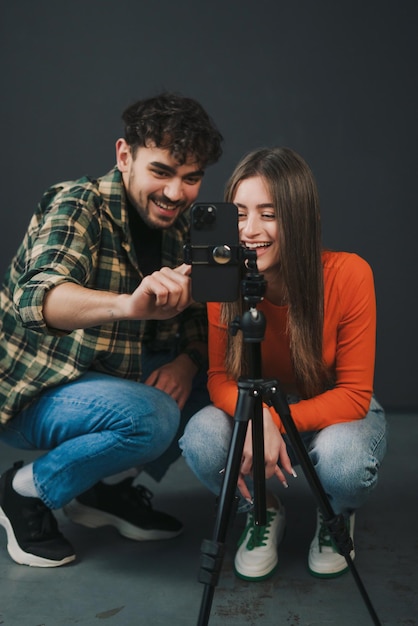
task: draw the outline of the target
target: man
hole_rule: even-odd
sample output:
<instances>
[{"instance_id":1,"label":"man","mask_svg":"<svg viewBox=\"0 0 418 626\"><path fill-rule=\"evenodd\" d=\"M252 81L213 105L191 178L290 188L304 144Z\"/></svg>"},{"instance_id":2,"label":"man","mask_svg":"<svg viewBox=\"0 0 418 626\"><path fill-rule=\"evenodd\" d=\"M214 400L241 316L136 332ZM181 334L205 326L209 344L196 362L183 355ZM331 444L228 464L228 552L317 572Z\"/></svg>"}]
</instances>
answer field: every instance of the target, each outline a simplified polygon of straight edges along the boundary
<instances>
[{"instance_id":1,"label":"man","mask_svg":"<svg viewBox=\"0 0 418 626\"><path fill-rule=\"evenodd\" d=\"M6 274L0 295L2 316L0 340L0 441L18 448L47 451L30 464L17 463L2 474L0 481L0 522L7 531L9 555L18 563L42 567L60 566L76 559L74 549L60 532L52 510L63 507L70 519L88 526L114 525L122 535L137 540L170 538L179 534L183 527L175 518L151 508L151 494L144 487L134 486L131 468L142 467L158 480L178 455L177 436L190 415L208 402L203 370L206 357L206 315L204 306L190 301L190 268L181 262L188 224L185 212L197 197L205 167L220 159L222 137L202 107L196 101L172 93L134 103L124 112L125 136L116 142L116 167L100 179L83 178L55 185L45 193L33 217L23 241Z\"/></svg>"}]
</instances>

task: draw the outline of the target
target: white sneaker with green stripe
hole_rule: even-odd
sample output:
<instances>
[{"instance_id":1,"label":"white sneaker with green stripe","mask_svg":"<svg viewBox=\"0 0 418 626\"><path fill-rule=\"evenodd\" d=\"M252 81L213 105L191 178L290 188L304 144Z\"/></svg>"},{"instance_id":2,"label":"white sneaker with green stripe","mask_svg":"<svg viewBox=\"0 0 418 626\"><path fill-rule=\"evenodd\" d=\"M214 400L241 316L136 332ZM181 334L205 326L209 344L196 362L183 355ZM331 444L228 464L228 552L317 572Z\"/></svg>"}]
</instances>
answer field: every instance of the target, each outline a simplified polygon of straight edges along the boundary
<instances>
[{"instance_id":1,"label":"white sneaker with green stripe","mask_svg":"<svg viewBox=\"0 0 418 626\"><path fill-rule=\"evenodd\" d=\"M254 581L264 580L272 575L276 569L278 562L277 549L283 537L285 528L285 513L284 508L280 505L280 509L268 508L266 512L267 516L267 522L265 526L257 526L254 521L254 516L252 512L247 513L247 523L238 543L238 549L235 556L234 563L234 569L237 576L245 580Z\"/></svg>"},{"instance_id":2,"label":"white sneaker with green stripe","mask_svg":"<svg viewBox=\"0 0 418 626\"><path fill-rule=\"evenodd\" d=\"M348 570L347 562L344 556L339 553L333 541L327 526L319 509L317 512L317 523L315 536L311 544L308 559L308 567L311 574L317 577L324 578L330 578L338 576L344 573ZM355 520L354 512L347 521L347 525L351 538L353 540ZM353 548L350 554L351 559L354 559L355 553Z\"/></svg>"}]
</instances>

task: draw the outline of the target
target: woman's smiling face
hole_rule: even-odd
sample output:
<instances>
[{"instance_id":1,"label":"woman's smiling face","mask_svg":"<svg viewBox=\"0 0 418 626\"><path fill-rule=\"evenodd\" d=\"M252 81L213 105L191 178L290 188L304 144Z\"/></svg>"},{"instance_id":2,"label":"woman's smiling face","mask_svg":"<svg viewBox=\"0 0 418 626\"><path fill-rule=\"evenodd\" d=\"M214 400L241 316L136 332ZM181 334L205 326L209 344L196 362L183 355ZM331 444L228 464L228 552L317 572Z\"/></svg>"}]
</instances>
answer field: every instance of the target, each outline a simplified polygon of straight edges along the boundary
<instances>
[{"instance_id":1,"label":"woman's smiling face","mask_svg":"<svg viewBox=\"0 0 418 626\"><path fill-rule=\"evenodd\" d=\"M279 243L279 228L275 210L270 192L263 177L258 176L242 180L238 185L234 195L233 202L238 206L239 226L239 233L241 244L249 249L256 250L257 254L257 267L260 272L279 268L280 264Z\"/></svg>"}]
</instances>

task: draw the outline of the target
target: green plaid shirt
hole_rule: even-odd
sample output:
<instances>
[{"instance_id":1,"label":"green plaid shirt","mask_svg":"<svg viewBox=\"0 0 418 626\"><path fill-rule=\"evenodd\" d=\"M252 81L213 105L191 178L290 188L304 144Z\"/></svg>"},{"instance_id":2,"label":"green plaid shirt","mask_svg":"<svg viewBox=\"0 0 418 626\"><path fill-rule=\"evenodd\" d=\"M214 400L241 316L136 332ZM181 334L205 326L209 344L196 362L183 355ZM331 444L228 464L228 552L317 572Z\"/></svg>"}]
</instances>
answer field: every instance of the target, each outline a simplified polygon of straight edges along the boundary
<instances>
[{"instance_id":1,"label":"green plaid shirt","mask_svg":"<svg viewBox=\"0 0 418 626\"><path fill-rule=\"evenodd\" d=\"M118 293L132 293L142 279L129 231L125 194L119 171L115 168L102 178L95 180L86 177L58 184L47 190L37 208L24 239L5 276L0 295L0 421L4 423L20 411L46 388L75 380L89 369L124 378L139 380L141 375L141 346L144 341L153 350L170 349L177 344L182 351L190 342L207 340L206 306L197 303L169 321L122 321L67 333L53 331L46 326L42 313L43 300L47 291L60 283L69 281L90 288ZM188 229L188 216L182 215L173 227L162 232L162 266L175 267L183 262L183 246Z\"/></svg>"}]
</instances>

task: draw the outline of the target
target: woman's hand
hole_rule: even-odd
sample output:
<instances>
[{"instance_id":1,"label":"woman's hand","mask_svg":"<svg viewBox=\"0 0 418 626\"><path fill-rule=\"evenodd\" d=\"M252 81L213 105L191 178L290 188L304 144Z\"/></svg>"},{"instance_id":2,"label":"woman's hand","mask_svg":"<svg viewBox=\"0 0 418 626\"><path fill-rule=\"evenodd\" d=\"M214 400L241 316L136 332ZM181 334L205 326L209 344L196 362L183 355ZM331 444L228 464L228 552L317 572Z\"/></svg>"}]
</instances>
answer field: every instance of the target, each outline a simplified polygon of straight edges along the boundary
<instances>
[{"instance_id":1,"label":"woman's hand","mask_svg":"<svg viewBox=\"0 0 418 626\"><path fill-rule=\"evenodd\" d=\"M294 475L294 471L291 465L290 459L287 453L286 446L278 427L274 422L271 414L268 408L263 408L264 449L265 467L265 473L266 479L271 478L274 474L281 481L283 485L287 486L287 482L282 469L278 466L278 462L284 470L291 475ZM253 462L252 426L249 422L247 430L246 437L243 449L242 460L238 482L238 488L243 497L248 500L251 500L251 495L245 482L244 477L252 474Z\"/></svg>"}]
</instances>

